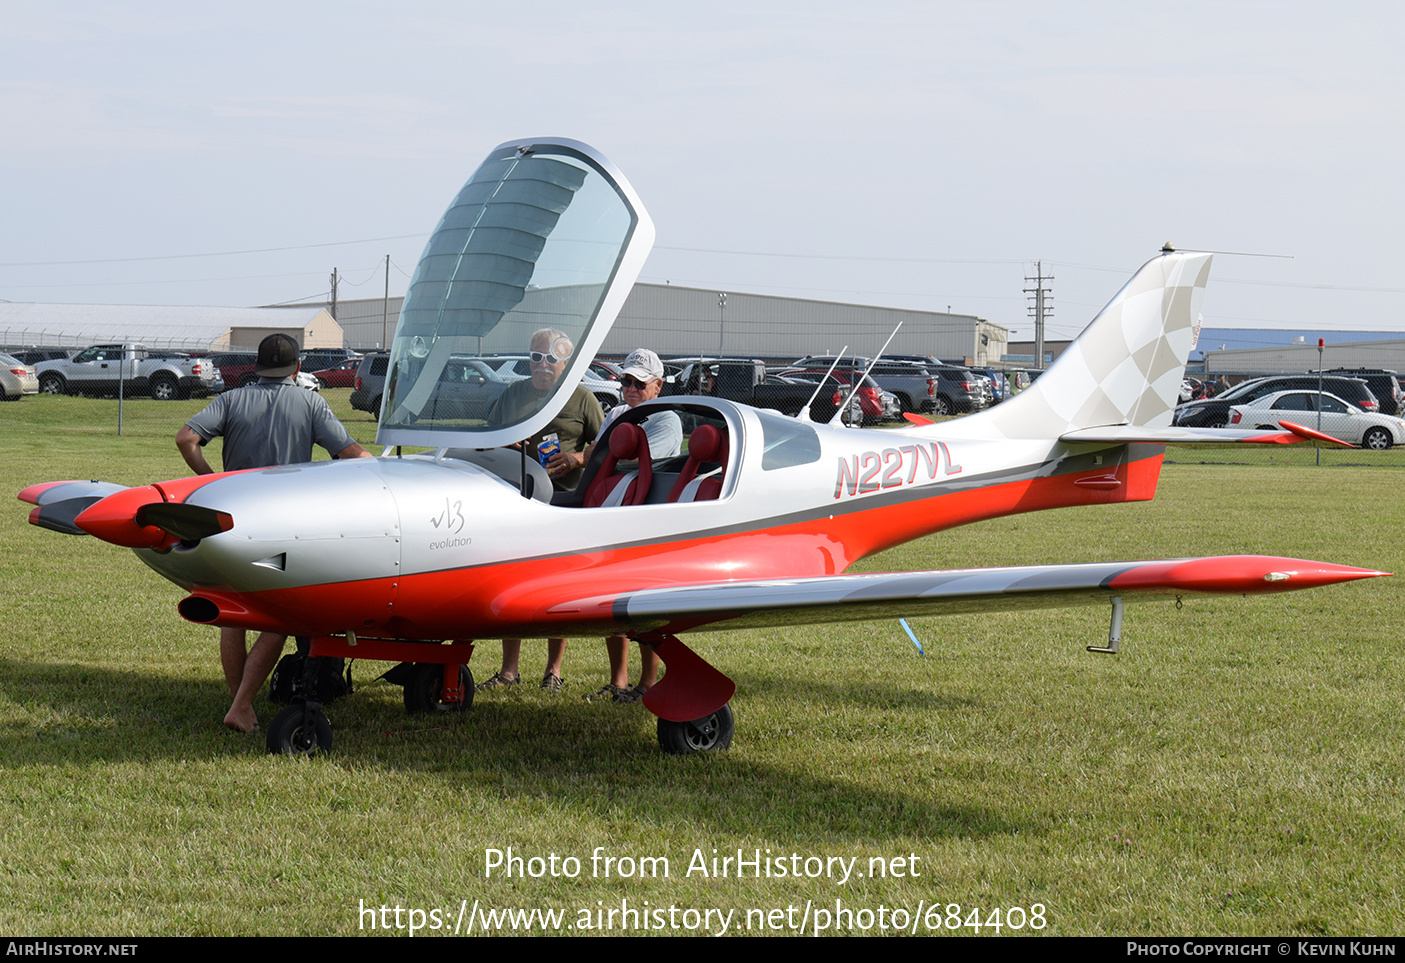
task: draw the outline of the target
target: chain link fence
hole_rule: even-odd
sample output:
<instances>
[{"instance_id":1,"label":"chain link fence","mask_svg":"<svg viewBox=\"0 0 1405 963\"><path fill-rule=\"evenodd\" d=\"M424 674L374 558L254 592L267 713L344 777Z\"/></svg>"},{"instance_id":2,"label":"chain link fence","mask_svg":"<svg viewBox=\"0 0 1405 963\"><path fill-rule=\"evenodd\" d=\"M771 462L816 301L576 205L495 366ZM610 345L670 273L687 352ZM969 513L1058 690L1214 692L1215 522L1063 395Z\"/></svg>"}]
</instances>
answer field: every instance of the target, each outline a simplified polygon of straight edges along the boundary
<instances>
[{"instance_id":1,"label":"chain link fence","mask_svg":"<svg viewBox=\"0 0 1405 963\"><path fill-rule=\"evenodd\" d=\"M28 403L51 405L50 415L40 420L55 434L110 429L116 434L159 435L173 433L185 419L209 402L201 397L158 402L144 392L126 391L121 399L66 400L49 396L24 400ZM1379 452L1315 442L1288 445L1171 446L1166 450L1167 465L1236 465L1274 467L1350 467L1405 468L1405 446ZM92 344L137 341L157 352L173 351L201 355L212 353L210 343L181 337L113 336L109 331L103 338L39 329L0 328L0 349L11 354L35 348L48 348L73 353ZM375 417L349 407L350 388L327 388L322 392L359 442L370 444L375 436ZM1004 393L1029 382L1019 367L990 366L989 372ZM777 332L765 356L766 375L757 378L774 380L778 359L794 358L786 349L787 338ZM905 394L893 415L912 410L942 420L943 413ZM898 418L890 420L863 418L865 422L896 428L907 423ZM767 405L766 392L781 389L757 384L755 403ZM967 399L953 405L952 417L968 417ZM0 406L0 426L5 425L7 409ZM945 391L943 382L933 388ZM1248 375L1227 379L1231 383ZM616 353L605 351L602 358Z\"/></svg>"}]
</instances>

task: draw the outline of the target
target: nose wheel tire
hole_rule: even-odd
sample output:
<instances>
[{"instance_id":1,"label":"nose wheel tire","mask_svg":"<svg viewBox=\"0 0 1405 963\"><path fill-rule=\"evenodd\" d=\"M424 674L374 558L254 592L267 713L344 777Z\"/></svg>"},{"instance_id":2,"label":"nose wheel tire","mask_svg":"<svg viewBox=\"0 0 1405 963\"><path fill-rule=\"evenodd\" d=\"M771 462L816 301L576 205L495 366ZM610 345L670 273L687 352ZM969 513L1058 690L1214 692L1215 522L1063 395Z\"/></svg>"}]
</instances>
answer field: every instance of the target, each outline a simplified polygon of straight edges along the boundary
<instances>
[{"instance_id":1,"label":"nose wheel tire","mask_svg":"<svg viewBox=\"0 0 1405 963\"><path fill-rule=\"evenodd\" d=\"M657 725L658 738L661 749L667 754L684 754L725 750L730 747L734 732L734 717L729 703L705 718L682 723L659 719Z\"/></svg>"},{"instance_id":2,"label":"nose wheel tire","mask_svg":"<svg viewBox=\"0 0 1405 963\"><path fill-rule=\"evenodd\" d=\"M286 708L277 715L267 731L266 744L269 753L296 756L305 756L330 751L333 740L331 726L319 708L309 711L300 703Z\"/></svg>"}]
</instances>

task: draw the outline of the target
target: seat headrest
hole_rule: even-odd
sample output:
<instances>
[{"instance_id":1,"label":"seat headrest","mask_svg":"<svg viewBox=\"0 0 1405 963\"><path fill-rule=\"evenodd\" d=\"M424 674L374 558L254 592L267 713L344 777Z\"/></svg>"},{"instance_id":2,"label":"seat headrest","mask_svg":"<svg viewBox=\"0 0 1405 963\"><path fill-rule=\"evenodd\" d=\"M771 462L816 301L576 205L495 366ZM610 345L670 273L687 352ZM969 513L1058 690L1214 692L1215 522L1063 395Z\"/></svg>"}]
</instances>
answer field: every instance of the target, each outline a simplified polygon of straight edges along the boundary
<instances>
[{"instance_id":1,"label":"seat headrest","mask_svg":"<svg viewBox=\"0 0 1405 963\"><path fill-rule=\"evenodd\" d=\"M641 443L647 438L643 432L637 425L627 423L618 425L611 433L609 445L610 451L618 460L627 461L638 460L641 448Z\"/></svg>"},{"instance_id":2,"label":"seat headrest","mask_svg":"<svg viewBox=\"0 0 1405 963\"><path fill-rule=\"evenodd\" d=\"M689 437L689 457L699 462L709 462L718 460L721 450L721 433L712 425L702 425L695 429Z\"/></svg>"}]
</instances>

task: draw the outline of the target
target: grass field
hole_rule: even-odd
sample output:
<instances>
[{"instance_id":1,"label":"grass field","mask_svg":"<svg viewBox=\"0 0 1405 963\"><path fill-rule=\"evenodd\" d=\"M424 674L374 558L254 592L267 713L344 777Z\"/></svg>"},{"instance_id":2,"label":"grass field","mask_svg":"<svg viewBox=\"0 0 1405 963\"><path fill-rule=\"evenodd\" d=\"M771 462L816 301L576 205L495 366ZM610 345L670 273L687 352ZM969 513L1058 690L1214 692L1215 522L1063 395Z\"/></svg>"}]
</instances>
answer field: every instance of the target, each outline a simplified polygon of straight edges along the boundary
<instances>
[{"instance_id":1,"label":"grass field","mask_svg":"<svg viewBox=\"0 0 1405 963\"><path fill-rule=\"evenodd\" d=\"M566 910L563 933L580 933L582 910L660 910L686 933L691 911L731 910L730 932L817 920L816 910L869 911L831 923L840 932L879 932L879 919L936 904L929 925L1021 907L1025 934L1040 903L1045 934L1397 934L1403 927L1401 668L1397 627L1405 581L1395 578L1275 597L1129 606L1120 656L1085 653L1106 638L1106 612L1092 608L911 621L927 655L922 656L895 622L689 636L689 642L738 682L734 749L706 757L663 757L646 710L580 700L606 680L603 645L579 638L567 650L565 694L481 695L470 713L451 719L406 717L397 687L373 683L327 709L337 737L332 755L304 761L266 756L261 738L228 734L219 724L228 702L212 629L186 624L174 611L182 594L121 549L28 526L24 504L0 514L0 798L0 869L5 879L0 931L13 935L350 934L372 931L361 907L440 910L452 926L461 906ZM1402 571L1400 473L1378 468L1169 465L1156 502L1004 518L918 541L865 562L865 570L1085 561L1242 552L1282 554ZM186 474L171 437L198 402L131 402L119 439L109 401L43 397L0 406L0 491L15 492L34 481L91 477L133 484ZM711 864L713 854L852 858L858 878L720 878L687 872L696 850ZM577 877L487 874L485 851L510 847L516 855L580 859ZM590 856L668 858L668 878L595 874ZM327 393L358 440L372 440L371 418L346 409L346 390ZM496 665L491 643L473 661L480 679ZM541 645L527 644L523 674L541 669ZM903 875L870 876L872 858Z\"/></svg>"}]
</instances>

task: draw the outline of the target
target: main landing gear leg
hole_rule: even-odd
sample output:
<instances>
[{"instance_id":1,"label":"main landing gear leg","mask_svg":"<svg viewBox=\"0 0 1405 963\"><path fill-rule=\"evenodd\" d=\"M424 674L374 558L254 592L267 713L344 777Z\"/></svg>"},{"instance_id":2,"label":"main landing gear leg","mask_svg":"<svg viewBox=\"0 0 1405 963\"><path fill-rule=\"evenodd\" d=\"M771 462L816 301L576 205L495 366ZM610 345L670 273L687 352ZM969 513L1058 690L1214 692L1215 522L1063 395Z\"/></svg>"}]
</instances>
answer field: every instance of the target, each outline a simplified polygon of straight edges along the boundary
<instances>
[{"instance_id":1,"label":"main landing gear leg","mask_svg":"<svg viewBox=\"0 0 1405 963\"><path fill-rule=\"evenodd\" d=\"M304 755L331 749L333 731L322 710L322 702L315 685L319 665L326 658L362 658L403 663L385 674L398 676L393 681L405 687L405 705L410 712L460 711L472 705L473 679L466 665L474 649L472 640L457 640L446 644L377 639L359 639L349 631L345 637L319 636L311 640L305 665L301 694L277 716L268 731L266 742L269 753Z\"/></svg>"},{"instance_id":2,"label":"main landing gear leg","mask_svg":"<svg viewBox=\"0 0 1405 963\"><path fill-rule=\"evenodd\" d=\"M1122 628L1123 602L1121 596L1113 596L1111 600L1112 606L1111 621L1109 631L1108 646L1086 646L1087 651L1096 653L1109 654L1118 654Z\"/></svg>"},{"instance_id":3,"label":"main landing gear leg","mask_svg":"<svg viewBox=\"0 0 1405 963\"><path fill-rule=\"evenodd\" d=\"M734 682L671 634L662 634L638 639L643 644L649 645L657 652L667 669L666 676L643 696L643 705L658 717L658 739L663 752L675 754L721 750L730 747L734 729L734 721L729 703L736 689Z\"/></svg>"}]
</instances>

